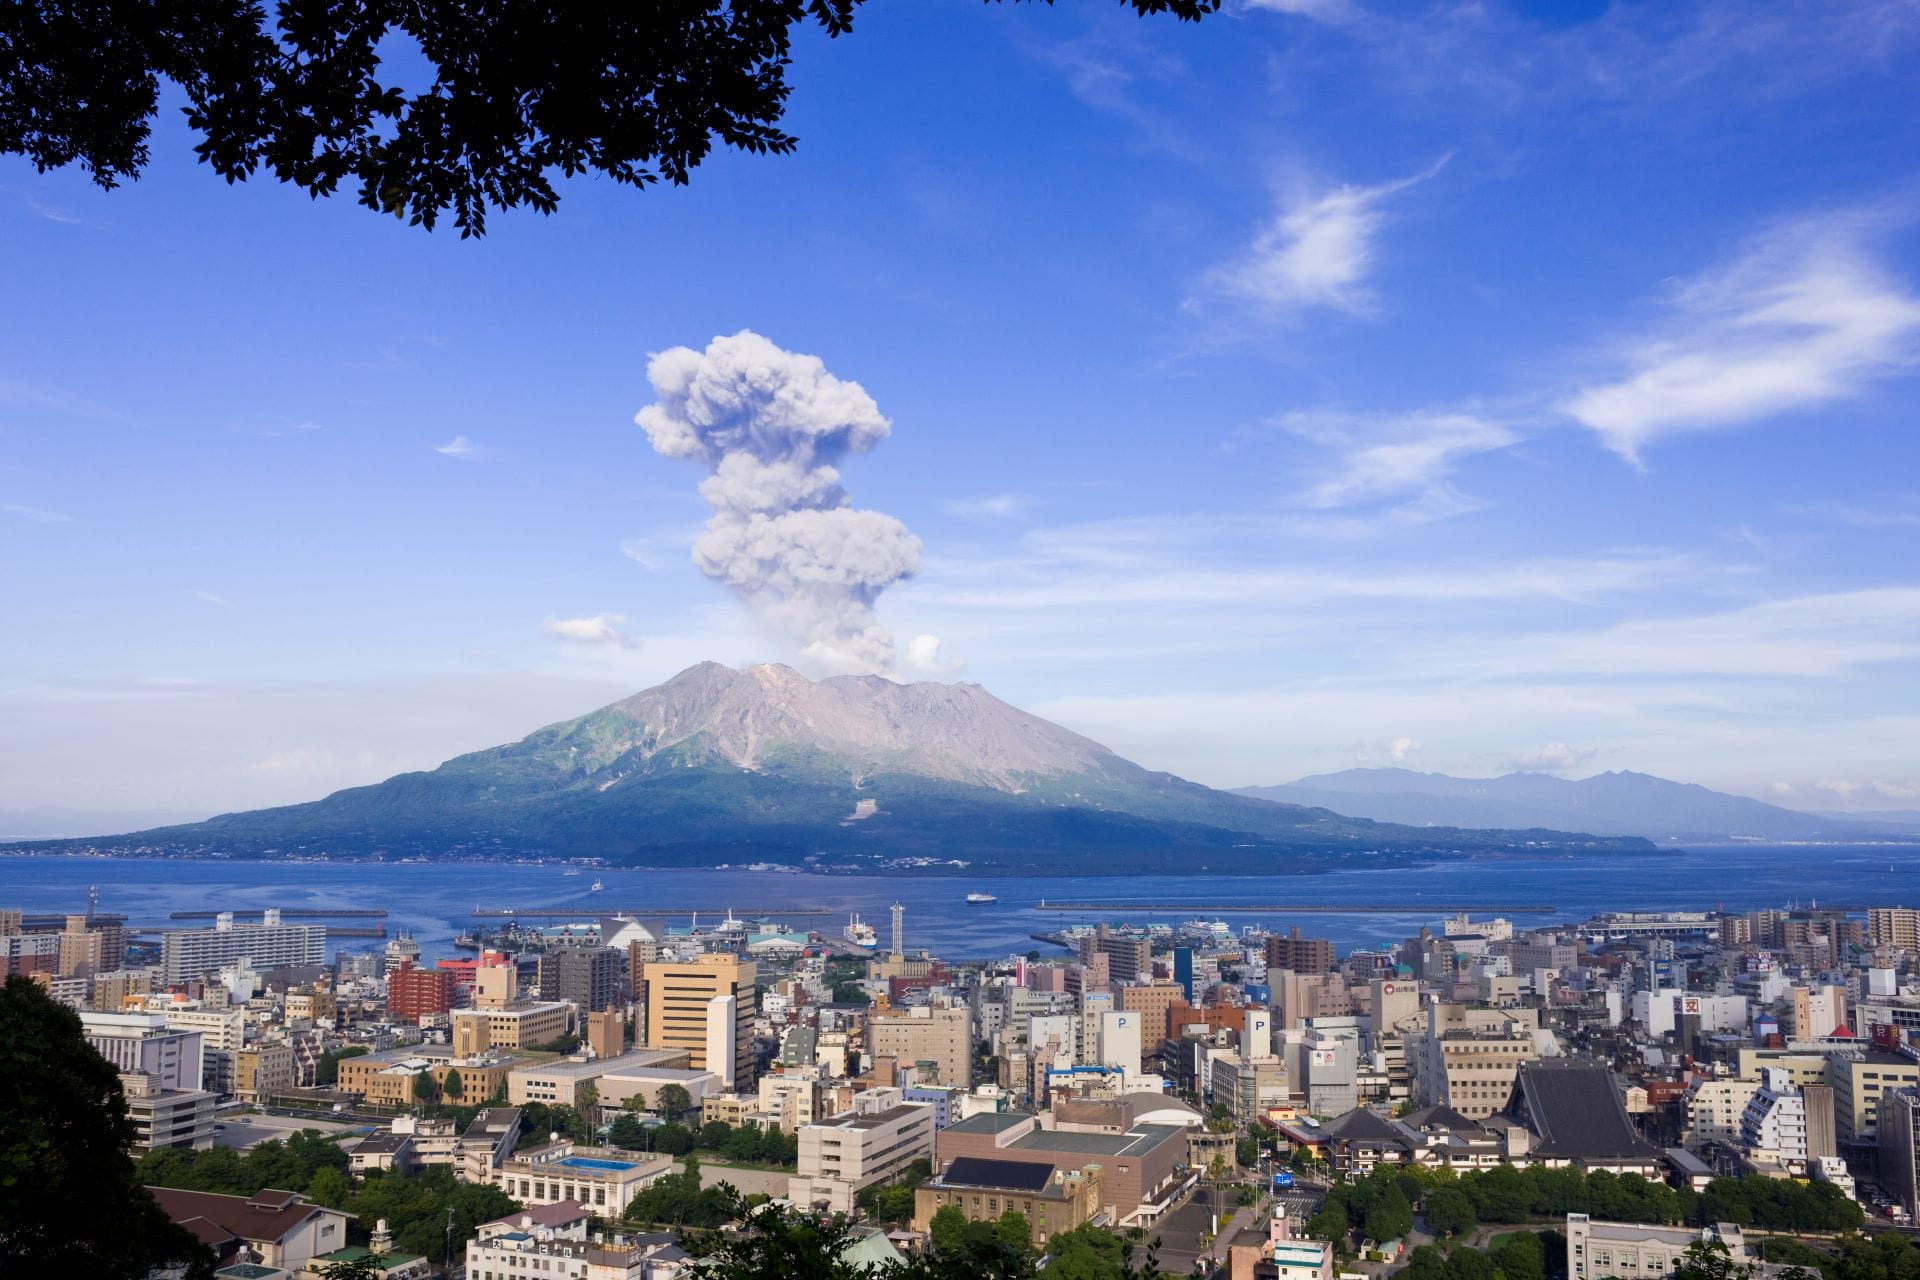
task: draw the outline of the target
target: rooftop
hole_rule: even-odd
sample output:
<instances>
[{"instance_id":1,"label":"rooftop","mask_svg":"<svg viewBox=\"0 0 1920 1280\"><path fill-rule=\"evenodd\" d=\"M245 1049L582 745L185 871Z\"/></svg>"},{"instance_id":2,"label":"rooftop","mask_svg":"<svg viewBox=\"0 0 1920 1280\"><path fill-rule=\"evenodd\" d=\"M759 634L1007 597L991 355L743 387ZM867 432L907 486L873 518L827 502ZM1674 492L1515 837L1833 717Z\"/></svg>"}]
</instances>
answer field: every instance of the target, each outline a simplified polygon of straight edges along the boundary
<instances>
[{"instance_id":1,"label":"rooftop","mask_svg":"<svg viewBox=\"0 0 1920 1280\"><path fill-rule=\"evenodd\" d=\"M1515 1086L1515 1101L1522 1106L1532 1129L1540 1139L1534 1149L1537 1154L1575 1160L1654 1159L1658 1152L1640 1137L1627 1116L1608 1069L1600 1064L1568 1062L1535 1062L1521 1067Z\"/></svg>"},{"instance_id":2,"label":"rooftop","mask_svg":"<svg viewBox=\"0 0 1920 1280\"><path fill-rule=\"evenodd\" d=\"M1186 1128L1175 1126L1143 1125L1122 1134L1071 1132L1055 1130L1038 1130L1015 1141L1011 1146L1025 1150L1058 1151L1080 1154L1118 1156L1137 1155L1151 1150L1171 1138L1185 1141Z\"/></svg>"},{"instance_id":3,"label":"rooftop","mask_svg":"<svg viewBox=\"0 0 1920 1280\"><path fill-rule=\"evenodd\" d=\"M937 1180L937 1185L945 1187L972 1187L1025 1192L1031 1194L1045 1192L1052 1180L1055 1166L1030 1162L961 1156L952 1160L947 1169Z\"/></svg>"},{"instance_id":4,"label":"rooftop","mask_svg":"<svg viewBox=\"0 0 1920 1280\"><path fill-rule=\"evenodd\" d=\"M1029 1113L1013 1111L981 1113L956 1122L948 1127L947 1132L963 1134L997 1134L1033 1121L1035 1117Z\"/></svg>"}]
</instances>

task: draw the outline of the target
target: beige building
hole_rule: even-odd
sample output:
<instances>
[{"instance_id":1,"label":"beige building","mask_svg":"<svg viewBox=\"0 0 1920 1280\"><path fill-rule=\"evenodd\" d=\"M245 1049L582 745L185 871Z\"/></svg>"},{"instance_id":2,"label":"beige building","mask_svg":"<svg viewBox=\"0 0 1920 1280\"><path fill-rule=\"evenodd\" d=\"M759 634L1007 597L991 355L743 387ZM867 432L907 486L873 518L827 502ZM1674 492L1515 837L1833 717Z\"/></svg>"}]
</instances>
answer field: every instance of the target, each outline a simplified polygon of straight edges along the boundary
<instances>
[{"instance_id":1,"label":"beige building","mask_svg":"<svg viewBox=\"0 0 1920 1280\"><path fill-rule=\"evenodd\" d=\"M833 1212L851 1213L855 1196L862 1188L896 1178L915 1160L934 1158L935 1112L930 1105L901 1102L901 1090L881 1088L857 1095L854 1111L799 1128L797 1173L789 1182L788 1197L801 1206L823 1203Z\"/></svg>"},{"instance_id":2,"label":"beige building","mask_svg":"<svg viewBox=\"0 0 1920 1280\"><path fill-rule=\"evenodd\" d=\"M1742 1269L1750 1262L1740 1227L1726 1222L1707 1229L1665 1227L1592 1220L1588 1214L1572 1213L1566 1219L1566 1273L1570 1280L1602 1280L1606 1277L1645 1277L1651 1280L1670 1275L1685 1258L1689 1249L1704 1240L1724 1245L1733 1268Z\"/></svg>"},{"instance_id":3,"label":"beige building","mask_svg":"<svg viewBox=\"0 0 1920 1280\"><path fill-rule=\"evenodd\" d=\"M1142 1043L1149 1051L1171 1035L1171 1017L1174 1007L1185 1002L1183 987L1176 983L1142 983L1121 985L1115 991L1119 1010L1136 1012L1142 1015Z\"/></svg>"},{"instance_id":4,"label":"beige building","mask_svg":"<svg viewBox=\"0 0 1920 1280\"><path fill-rule=\"evenodd\" d=\"M292 1046L284 1042L267 1042L242 1048L235 1054L234 1071L234 1094L243 1101L259 1103L294 1088L295 1068Z\"/></svg>"},{"instance_id":5,"label":"beige building","mask_svg":"<svg viewBox=\"0 0 1920 1280\"><path fill-rule=\"evenodd\" d=\"M971 1010L962 1004L943 1008L922 1006L906 1009L875 1008L868 1024L869 1050L875 1058L891 1058L901 1066L929 1063L937 1078L928 1081L923 1072L921 1082L968 1088L972 1086L973 1027Z\"/></svg>"},{"instance_id":6,"label":"beige building","mask_svg":"<svg viewBox=\"0 0 1920 1280\"><path fill-rule=\"evenodd\" d=\"M457 1010L451 1014L452 1042L456 1058L473 1058L492 1050L524 1049L550 1043L570 1033L574 1026L574 1006L566 1001L540 1003L519 1003L503 1008L481 1007Z\"/></svg>"},{"instance_id":7,"label":"beige building","mask_svg":"<svg viewBox=\"0 0 1920 1280\"><path fill-rule=\"evenodd\" d=\"M1746 1106L1760 1086L1759 1079L1718 1079L1702 1077L1692 1082L1682 1102L1687 1119L1686 1142L1689 1147L1697 1148L1709 1142L1737 1143L1740 1137L1741 1117Z\"/></svg>"},{"instance_id":8,"label":"beige building","mask_svg":"<svg viewBox=\"0 0 1920 1280\"><path fill-rule=\"evenodd\" d=\"M568 1059L517 1065L507 1076L508 1101L516 1106L538 1101L549 1105L583 1106L590 1095L596 1105L619 1108L637 1093L647 1102L666 1083L682 1083L697 1104L712 1078L708 1073L686 1070L687 1054L679 1050L642 1048L610 1058Z\"/></svg>"},{"instance_id":9,"label":"beige building","mask_svg":"<svg viewBox=\"0 0 1920 1280\"><path fill-rule=\"evenodd\" d=\"M623 1011L611 1009L588 1012L586 1016L585 1041L596 1058L609 1059L618 1057L625 1052L625 1017Z\"/></svg>"},{"instance_id":10,"label":"beige building","mask_svg":"<svg viewBox=\"0 0 1920 1280\"><path fill-rule=\"evenodd\" d=\"M690 1067L713 1071L727 1088L747 1087L753 1079L756 1056L752 1025L757 1011L756 963L721 954L704 954L688 962L653 962L645 966L648 1047L684 1049L689 1055Z\"/></svg>"},{"instance_id":11,"label":"beige building","mask_svg":"<svg viewBox=\"0 0 1920 1280\"><path fill-rule=\"evenodd\" d=\"M674 1168L671 1156L577 1146L565 1140L525 1149L498 1163L493 1182L511 1197L534 1209L573 1200L599 1218L618 1219L640 1191Z\"/></svg>"},{"instance_id":12,"label":"beige building","mask_svg":"<svg viewBox=\"0 0 1920 1280\"><path fill-rule=\"evenodd\" d=\"M1920 909L1904 908L1873 908L1868 911L1868 938L1870 945L1876 948L1884 947L1911 952L1920 952Z\"/></svg>"},{"instance_id":13,"label":"beige building","mask_svg":"<svg viewBox=\"0 0 1920 1280\"><path fill-rule=\"evenodd\" d=\"M483 965L476 968L473 987L473 1008L503 1010L512 1006L518 999L518 973L516 965L510 964Z\"/></svg>"},{"instance_id":14,"label":"beige building","mask_svg":"<svg viewBox=\"0 0 1920 1280\"><path fill-rule=\"evenodd\" d=\"M1876 1135L1879 1103L1882 1093L1902 1087L1920 1084L1920 1062L1901 1054L1878 1050L1847 1049L1830 1053L1827 1057L1824 1083L1832 1089L1836 1129L1839 1138L1872 1138Z\"/></svg>"},{"instance_id":15,"label":"beige building","mask_svg":"<svg viewBox=\"0 0 1920 1280\"><path fill-rule=\"evenodd\" d=\"M928 1232L933 1217L942 1207L957 1207L970 1222L995 1222L1007 1211L1019 1212L1027 1220L1032 1247L1042 1250L1051 1236L1074 1229L1098 1217L1103 1211L1101 1165L1093 1162L1073 1171L1046 1164L963 1156L950 1162L946 1171L916 1188L913 1230Z\"/></svg>"},{"instance_id":16,"label":"beige building","mask_svg":"<svg viewBox=\"0 0 1920 1280\"><path fill-rule=\"evenodd\" d=\"M1417 1103L1422 1106L1445 1105L1472 1120L1485 1120L1507 1105L1520 1066L1539 1057L1530 1011L1472 1009L1457 1005L1436 1005L1429 1007L1429 1026L1419 1043L1418 1065L1414 1082Z\"/></svg>"},{"instance_id":17,"label":"beige building","mask_svg":"<svg viewBox=\"0 0 1920 1280\"><path fill-rule=\"evenodd\" d=\"M155 1075L136 1073L121 1073L120 1078L130 1118L135 1130L134 1150L138 1153L163 1148L206 1150L213 1146L217 1098L207 1091L164 1088Z\"/></svg>"},{"instance_id":18,"label":"beige building","mask_svg":"<svg viewBox=\"0 0 1920 1280\"><path fill-rule=\"evenodd\" d=\"M419 1049L400 1049L343 1059L339 1063L338 1089L360 1095L365 1101L376 1106L406 1107L422 1095L418 1077L426 1076L431 1082L427 1092L444 1095L450 1073L458 1072L460 1091L457 1101L471 1104L491 1098L505 1085L516 1061L496 1054L482 1058L456 1059L447 1056L444 1048L433 1054Z\"/></svg>"}]
</instances>

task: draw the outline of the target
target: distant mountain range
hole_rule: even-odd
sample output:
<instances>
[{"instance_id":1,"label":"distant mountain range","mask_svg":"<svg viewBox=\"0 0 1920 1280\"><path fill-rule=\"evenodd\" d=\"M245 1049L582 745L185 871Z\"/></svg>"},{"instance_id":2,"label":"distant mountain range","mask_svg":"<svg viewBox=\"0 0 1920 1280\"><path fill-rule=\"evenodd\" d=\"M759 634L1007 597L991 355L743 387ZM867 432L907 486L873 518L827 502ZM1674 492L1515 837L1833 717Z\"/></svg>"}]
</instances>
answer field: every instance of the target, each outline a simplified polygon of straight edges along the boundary
<instances>
[{"instance_id":1,"label":"distant mountain range","mask_svg":"<svg viewBox=\"0 0 1920 1280\"><path fill-rule=\"evenodd\" d=\"M1609 772L1576 781L1538 773L1513 773L1491 778L1461 778L1396 768L1363 768L1307 777L1282 785L1238 788L1237 794L1289 805L1323 806L1352 816L1415 826L1482 828L1545 827L1582 830L1604 835L1638 835L1661 843L1750 841L1829 842L1882 838L1920 839L1920 828L1863 815L1811 814L1635 772Z\"/></svg>"},{"instance_id":2,"label":"distant mountain range","mask_svg":"<svg viewBox=\"0 0 1920 1280\"><path fill-rule=\"evenodd\" d=\"M247 857L597 857L632 866L767 862L867 869L963 860L975 870L1011 873L1271 872L1311 868L1339 859L1397 860L1542 849L1653 852L1648 841L1540 830L1491 831L1393 825L1223 792L1133 764L1093 741L1003 703L975 684L897 683L876 676L809 680L778 664L739 670L705 662L650 690L514 742L305 804L229 815L117 837L10 846L15 849Z\"/></svg>"}]
</instances>

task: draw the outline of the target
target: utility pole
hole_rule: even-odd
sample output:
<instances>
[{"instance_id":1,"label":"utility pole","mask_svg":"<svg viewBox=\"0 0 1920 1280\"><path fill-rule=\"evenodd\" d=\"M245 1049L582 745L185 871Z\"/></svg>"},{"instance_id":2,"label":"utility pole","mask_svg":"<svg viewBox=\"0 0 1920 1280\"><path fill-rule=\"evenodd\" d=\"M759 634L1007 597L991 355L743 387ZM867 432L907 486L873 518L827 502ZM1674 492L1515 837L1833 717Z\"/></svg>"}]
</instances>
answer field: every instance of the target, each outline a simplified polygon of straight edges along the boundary
<instances>
[{"instance_id":1,"label":"utility pole","mask_svg":"<svg viewBox=\"0 0 1920 1280\"><path fill-rule=\"evenodd\" d=\"M454 1222L454 1207L449 1205L447 1211L447 1218L445 1230L445 1245L443 1253L443 1268L446 1275L450 1277L452 1273L451 1260L451 1239Z\"/></svg>"}]
</instances>

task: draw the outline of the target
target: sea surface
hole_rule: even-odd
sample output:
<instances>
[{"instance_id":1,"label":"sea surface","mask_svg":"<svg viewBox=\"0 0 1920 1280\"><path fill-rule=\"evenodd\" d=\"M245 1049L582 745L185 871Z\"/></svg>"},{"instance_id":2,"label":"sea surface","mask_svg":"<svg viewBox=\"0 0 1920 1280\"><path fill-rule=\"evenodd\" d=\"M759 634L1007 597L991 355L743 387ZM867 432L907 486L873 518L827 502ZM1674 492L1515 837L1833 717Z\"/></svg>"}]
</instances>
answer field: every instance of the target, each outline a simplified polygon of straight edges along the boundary
<instances>
[{"instance_id":1,"label":"sea surface","mask_svg":"<svg viewBox=\"0 0 1920 1280\"><path fill-rule=\"evenodd\" d=\"M1648 856L1584 855L1485 857L1379 869L1352 868L1268 876L848 876L726 870L586 870L568 877L561 865L305 863L30 856L0 858L0 905L32 913L84 911L89 886L98 886L100 911L125 913L133 927L182 926L168 914L179 910L385 908L388 933L408 929L429 957L452 953L452 938L474 926L474 908L566 908L578 921L618 910L640 913L699 908L707 921L730 909L838 937L853 912L875 925L885 946L890 903L904 904L906 945L952 960L987 959L1046 946L1031 936L1094 920L1175 924L1201 916L1274 930L1298 926L1308 935L1331 938L1343 950L1396 942L1458 910L1550 906L1551 913L1511 915L1516 927L1580 921L1608 910L1747 909L1816 902L1844 906L1920 905L1920 854L1910 845L1742 846L1670 851ZM1061 911L1043 902L1151 904L1090 911ZM1207 909L1230 904L1302 908L1233 913ZM995 905L968 905L964 895L976 891L998 895ZM379 946L376 940L340 939L337 950ZM798 908L823 908L824 916L790 915ZM1345 913L1312 909L1337 905L1363 908Z\"/></svg>"}]
</instances>

